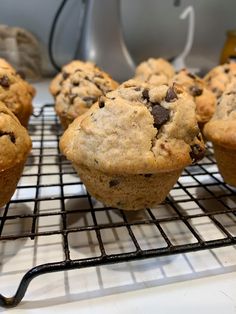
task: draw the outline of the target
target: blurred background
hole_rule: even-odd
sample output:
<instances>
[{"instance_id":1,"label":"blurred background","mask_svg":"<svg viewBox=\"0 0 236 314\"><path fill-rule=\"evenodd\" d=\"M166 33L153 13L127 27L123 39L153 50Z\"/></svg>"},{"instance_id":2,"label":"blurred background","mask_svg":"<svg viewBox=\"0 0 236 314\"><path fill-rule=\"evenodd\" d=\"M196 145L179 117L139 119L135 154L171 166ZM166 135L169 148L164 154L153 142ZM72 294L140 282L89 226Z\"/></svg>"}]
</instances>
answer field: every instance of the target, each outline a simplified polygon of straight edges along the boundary
<instances>
[{"instance_id":1,"label":"blurred background","mask_svg":"<svg viewBox=\"0 0 236 314\"><path fill-rule=\"evenodd\" d=\"M172 59L182 52L186 40L188 25L188 19L181 20L179 17L182 11L190 5L193 6L195 13L195 28L193 45L191 51L186 60L187 67L198 67L204 72L219 63L220 53L223 47L226 37L226 30L236 28L236 20L235 16L236 8L236 0L183 0L179 1L167 0L121 0L121 16L123 32L126 44L136 64L149 57L164 57L168 59ZM42 75L49 76L56 73L49 60L47 50L50 31L53 19L57 10L61 3L61 0L0 0L0 24L5 24L11 26L19 26L33 33L40 43L40 51L42 59ZM85 1L81 0L68 0L60 16L55 32L53 48L54 54L57 64L62 65L74 58L81 32L81 26L83 21L84 5Z\"/></svg>"}]
</instances>

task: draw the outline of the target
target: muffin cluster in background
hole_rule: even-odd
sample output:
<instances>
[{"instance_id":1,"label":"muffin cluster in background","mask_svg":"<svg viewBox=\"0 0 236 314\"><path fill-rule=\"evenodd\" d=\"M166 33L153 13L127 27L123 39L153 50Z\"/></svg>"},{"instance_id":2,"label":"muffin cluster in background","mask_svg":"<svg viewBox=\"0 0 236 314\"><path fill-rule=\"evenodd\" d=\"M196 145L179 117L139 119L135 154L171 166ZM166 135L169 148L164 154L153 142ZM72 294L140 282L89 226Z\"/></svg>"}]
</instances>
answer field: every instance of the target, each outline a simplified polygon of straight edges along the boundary
<instances>
[{"instance_id":1,"label":"muffin cluster in background","mask_svg":"<svg viewBox=\"0 0 236 314\"><path fill-rule=\"evenodd\" d=\"M55 110L60 119L63 128L66 129L73 120L84 113L95 103L96 103L99 97L118 87L118 83L113 80L109 75L101 70L91 62L73 61L62 68L62 72L55 77L50 86L50 90L55 100Z\"/></svg>"},{"instance_id":2,"label":"muffin cluster in background","mask_svg":"<svg viewBox=\"0 0 236 314\"><path fill-rule=\"evenodd\" d=\"M236 153L236 147L233 139L235 119L233 95L232 89L236 88L232 83L236 74L236 64L225 64L212 69L203 79L185 69L177 72L167 60L150 58L137 66L134 77L118 86L104 71L101 77L103 82L99 87L100 93L96 91L99 68L87 62L75 61L63 67L62 71L52 82L50 89L55 98L55 109L61 120L64 128L69 127L61 138L60 145L61 151L72 163L89 191L93 196L107 205L129 210L134 210L156 205L164 200L185 167L200 160L204 157L205 148L201 132L204 132L205 138L213 141L220 170L226 182L230 184L236 185L236 174L233 174L235 181L223 174L222 163L231 163L228 159L223 162L219 161L217 149L225 152L231 147L231 155ZM102 88L105 79L107 88ZM221 140L215 138L218 134ZM66 118L68 123L62 122ZM223 135L228 132L227 136Z\"/></svg>"},{"instance_id":3,"label":"muffin cluster in background","mask_svg":"<svg viewBox=\"0 0 236 314\"><path fill-rule=\"evenodd\" d=\"M163 201L187 165L200 161L204 156L205 149L202 133L207 140L212 141L219 169L226 183L236 186L236 173L234 165L236 154L236 64L230 63L213 68L203 79L185 69L176 72L170 63L163 59L150 58L137 66L134 77L120 85L107 74L92 63L75 60L64 66L61 72L51 81L50 90L55 100L55 110L65 131L60 142L61 151L72 163L91 194L106 205L128 210L135 210L156 205ZM36 90L20 76L11 65L0 58L0 179L0 207L6 204L14 192L28 154L31 148L31 141L26 129L32 110L32 99Z\"/></svg>"}]
</instances>

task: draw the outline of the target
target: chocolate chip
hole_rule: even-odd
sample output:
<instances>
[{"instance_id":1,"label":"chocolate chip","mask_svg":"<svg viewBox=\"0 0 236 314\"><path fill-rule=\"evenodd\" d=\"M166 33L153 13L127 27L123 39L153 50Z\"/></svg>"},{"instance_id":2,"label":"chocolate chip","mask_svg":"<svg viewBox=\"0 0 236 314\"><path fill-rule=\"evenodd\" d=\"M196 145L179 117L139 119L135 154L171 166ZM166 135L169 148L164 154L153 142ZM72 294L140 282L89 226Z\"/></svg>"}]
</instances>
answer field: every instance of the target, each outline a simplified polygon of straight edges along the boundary
<instances>
[{"instance_id":1,"label":"chocolate chip","mask_svg":"<svg viewBox=\"0 0 236 314\"><path fill-rule=\"evenodd\" d=\"M3 75L0 79L0 85L5 88L9 88L10 84L10 81L7 75Z\"/></svg>"},{"instance_id":2,"label":"chocolate chip","mask_svg":"<svg viewBox=\"0 0 236 314\"><path fill-rule=\"evenodd\" d=\"M229 73L230 70L227 68L225 70L224 68L224 73L227 73L225 74Z\"/></svg>"},{"instance_id":3,"label":"chocolate chip","mask_svg":"<svg viewBox=\"0 0 236 314\"><path fill-rule=\"evenodd\" d=\"M187 73L188 76L193 79L196 79L196 76L195 75L191 73Z\"/></svg>"},{"instance_id":4,"label":"chocolate chip","mask_svg":"<svg viewBox=\"0 0 236 314\"><path fill-rule=\"evenodd\" d=\"M23 79L27 78L26 77L24 72L20 70L19 70L17 71L16 72L17 76L18 75Z\"/></svg>"},{"instance_id":5,"label":"chocolate chip","mask_svg":"<svg viewBox=\"0 0 236 314\"><path fill-rule=\"evenodd\" d=\"M144 174L144 177L148 178L152 176L152 174Z\"/></svg>"},{"instance_id":6,"label":"chocolate chip","mask_svg":"<svg viewBox=\"0 0 236 314\"><path fill-rule=\"evenodd\" d=\"M72 94L68 94L69 99L71 103L73 103L75 99L78 95L74 93L70 93Z\"/></svg>"},{"instance_id":7,"label":"chocolate chip","mask_svg":"<svg viewBox=\"0 0 236 314\"><path fill-rule=\"evenodd\" d=\"M115 179L114 179L109 182L109 186L110 188L118 185L119 183L119 181Z\"/></svg>"},{"instance_id":8,"label":"chocolate chip","mask_svg":"<svg viewBox=\"0 0 236 314\"><path fill-rule=\"evenodd\" d=\"M222 91L220 90L216 87L215 86L212 90L212 92L216 95L217 99L220 98L221 94L222 96Z\"/></svg>"},{"instance_id":9,"label":"chocolate chip","mask_svg":"<svg viewBox=\"0 0 236 314\"><path fill-rule=\"evenodd\" d=\"M65 80L69 77L69 73L65 72L63 72L62 75L64 80Z\"/></svg>"},{"instance_id":10,"label":"chocolate chip","mask_svg":"<svg viewBox=\"0 0 236 314\"><path fill-rule=\"evenodd\" d=\"M96 102L97 98L97 97L90 96L86 96L82 98L84 102L85 101L88 105L91 105Z\"/></svg>"},{"instance_id":11,"label":"chocolate chip","mask_svg":"<svg viewBox=\"0 0 236 314\"><path fill-rule=\"evenodd\" d=\"M99 106L99 108L103 108L105 106L105 102L104 97L100 97L98 102Z\"/></svg>"},{"instance_id":12,"label":"chocolate chip","mask_svg":"<svg viewBox=\"0 0 236 314\"><path fill-rule=\"evenodd\" d=\"M15 136L13 132L6 132L0 131L0 137L3 136L9 136L12 143L15 144L16 140Z\"/></svg>"},{"instance_id":13,"label":"chocolate chip","mask_svg":"<svg viewBox=\"0 0 236 314\"><path fill-rule=\"evenodd\" d=\"M152 108L151 113L153 115L154 121L154 127L158 129L160 129L161 126L169 120L169 110L161 106L161 105L157 103L155 104L154 104Z\"/></svg>"},{"instance_id":14,"label":"chocolate chip","mask_svg":"<svg viewBox=\"0 0 236 314\"><path fill-rule=\"evenodd\" d=\"M101 91L102 95L103 94L110 92L112 90L106 90L104 91L102 84L100 87L99 83L92 81L88 79L88 80L94 84L97 88L97 89Z\"/></svg>"},{"instance_id":15,"label":"chocolate chip","mask_svg":"<svg viewBox=\"0 0 236 314\"><path fill-rule=\"evenodd\" d=\"M144 89L142 93L142 97L148 101L149 101L149 90L148 89Z\"/></svg>"},{"instance_id":16,"label":"chocolate chip","mask_svg":"<svg viewBox=\"0 0 236 314\"><path fill-rule=\"evenodd\" d=\"M174 102L177 98L178 100L177 93L176 95L175 91L173 87L170 87L167 91L165 98L165 101L168 102Z\"/></svg>"},{"instance_id":17,"label":"chocolate chip","mask_svg":"<svg viewBox=\"0 0 236 314\"><path fill-rule=\"evenodd\" d=\"M11 142L15 144L16 140L15 136L13 132L9 132L8 135L10 136Z\"/></svg>"},{"instance_id":18,"label":"chocolate chip","mask_svg":"<svg viewBox=\"0 0 236 314\"><path fill-rule=\"evenodd\" d=\"M231 91L227 93L225 94L227 95L236 95L236 91Z\"/></svg>"},{"instance_id":19,"label":"chocolate chip","mask_svg":"<svg viewBox=\"0 0 236 314\"><path fill-rule=\"evenodd\" d=\"M80 82L75 81L74 83L73 81L73 86L79 86L80 84Z\"/></svg>"},{"instance_id":20,"label":"chocolate chip","mask_svg":"<svg viewBox=\"0 0 236 314\"><path fill-rule=\"evenodd\" d=\"M189 88L191 95L195 97L198 96L202 95L203 91L203 89L202 89L197 86L193 86Z\"/></svg>"},{"instance_id":21,"label":"chocolate chip","mask_svg":"<svg viewBox=\"0 0 236 314\"><path fill-rule=\"evenodd\" d=\"M204 152L205 152L204 148L202 148L199 144L195 144L191 146L191 150L190 155L191 158L193 163L195 163L200 160L204 157Z\"/></svg>"}]
</instances>

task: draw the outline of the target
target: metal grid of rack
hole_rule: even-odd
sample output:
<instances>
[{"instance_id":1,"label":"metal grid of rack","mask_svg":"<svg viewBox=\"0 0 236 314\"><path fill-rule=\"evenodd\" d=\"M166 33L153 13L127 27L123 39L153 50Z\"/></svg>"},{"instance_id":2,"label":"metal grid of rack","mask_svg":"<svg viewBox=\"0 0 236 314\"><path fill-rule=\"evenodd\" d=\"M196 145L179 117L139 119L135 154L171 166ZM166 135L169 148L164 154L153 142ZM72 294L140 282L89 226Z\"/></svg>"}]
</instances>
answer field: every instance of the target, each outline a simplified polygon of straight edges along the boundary
<instances>
[{"instance_id":1,"label":"metal grid of rack","mask_svg":"<svg viewBox=\"0 0 236 314\"><path fill-rule=\"evenodd\" d=\"M220 247L236 243L235 225L236 221L236 198L235 189L225 184L218 172L212 152L212 147L208 144L208 150L205 158L198 164L186 168L164 203L154 208L136 212L127 212L104 206L90 196L68 161L60 154L58 143L62 131L53 110L52 105L45 105L39 113L32 118L29 130L33 141L33 149L26 166L16 192L11 201L1 212L0 221L0 245L6 247L14 240L27 238L33 241L59 234L61 241L59 245L61 255L51 252L53 259L41 264L36 264L25 273L14 296L9 298L0 295L0 306L7 307L16 306L22 299L32 279L36 277L47 273L135 260ZM50 225L46 224L48 220L54 221ZM24 226L20 229L14 227L19 225Z\"/></svg>"}]
</instances>

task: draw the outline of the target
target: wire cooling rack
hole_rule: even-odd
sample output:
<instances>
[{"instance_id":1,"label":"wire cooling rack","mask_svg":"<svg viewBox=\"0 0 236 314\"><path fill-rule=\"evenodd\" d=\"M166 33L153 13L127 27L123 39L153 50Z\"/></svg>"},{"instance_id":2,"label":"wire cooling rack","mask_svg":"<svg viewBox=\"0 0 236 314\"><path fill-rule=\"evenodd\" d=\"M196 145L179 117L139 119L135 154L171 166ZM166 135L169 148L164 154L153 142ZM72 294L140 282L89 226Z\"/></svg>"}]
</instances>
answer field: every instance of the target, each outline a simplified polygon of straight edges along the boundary
<instances>
[{"instance_id":1,"label":"wire cooling rack","mask_svg":"<svg viewBox=\"0 0 236 314\"><path fill-rule=\"evenodd\" d=\"M14 296L7 298L0 294L0 306L7 307L16 306L23 298L32 279L40 275L48 273L148 258L232 245L236 243L236 198L235 189L225 184L218 172L212 152L212 147L208 144L208 150L205 158L199 164L187 167L166 199L164 203L154 208L136 212L127 212L104 206L90 196L68 161L60 153L58 145L62 130L54 113L52 105L48 104L42 107L41 111L31 119L29 130L33 141L33 148L16 191L11 201L0 213L0 267L4 267L4 263L10 263L7 258L8 251L17 249L12 240L27 239L33 242L35 251L41 240L45 242L48 249L44 253L44 262L40 264L40 259L34 262L33 267L29 267L22 278ZM52 247L50 238L58 236L57 247ZM15 263L13 268L17 267Z\"/></svg>"}]
</instances>

